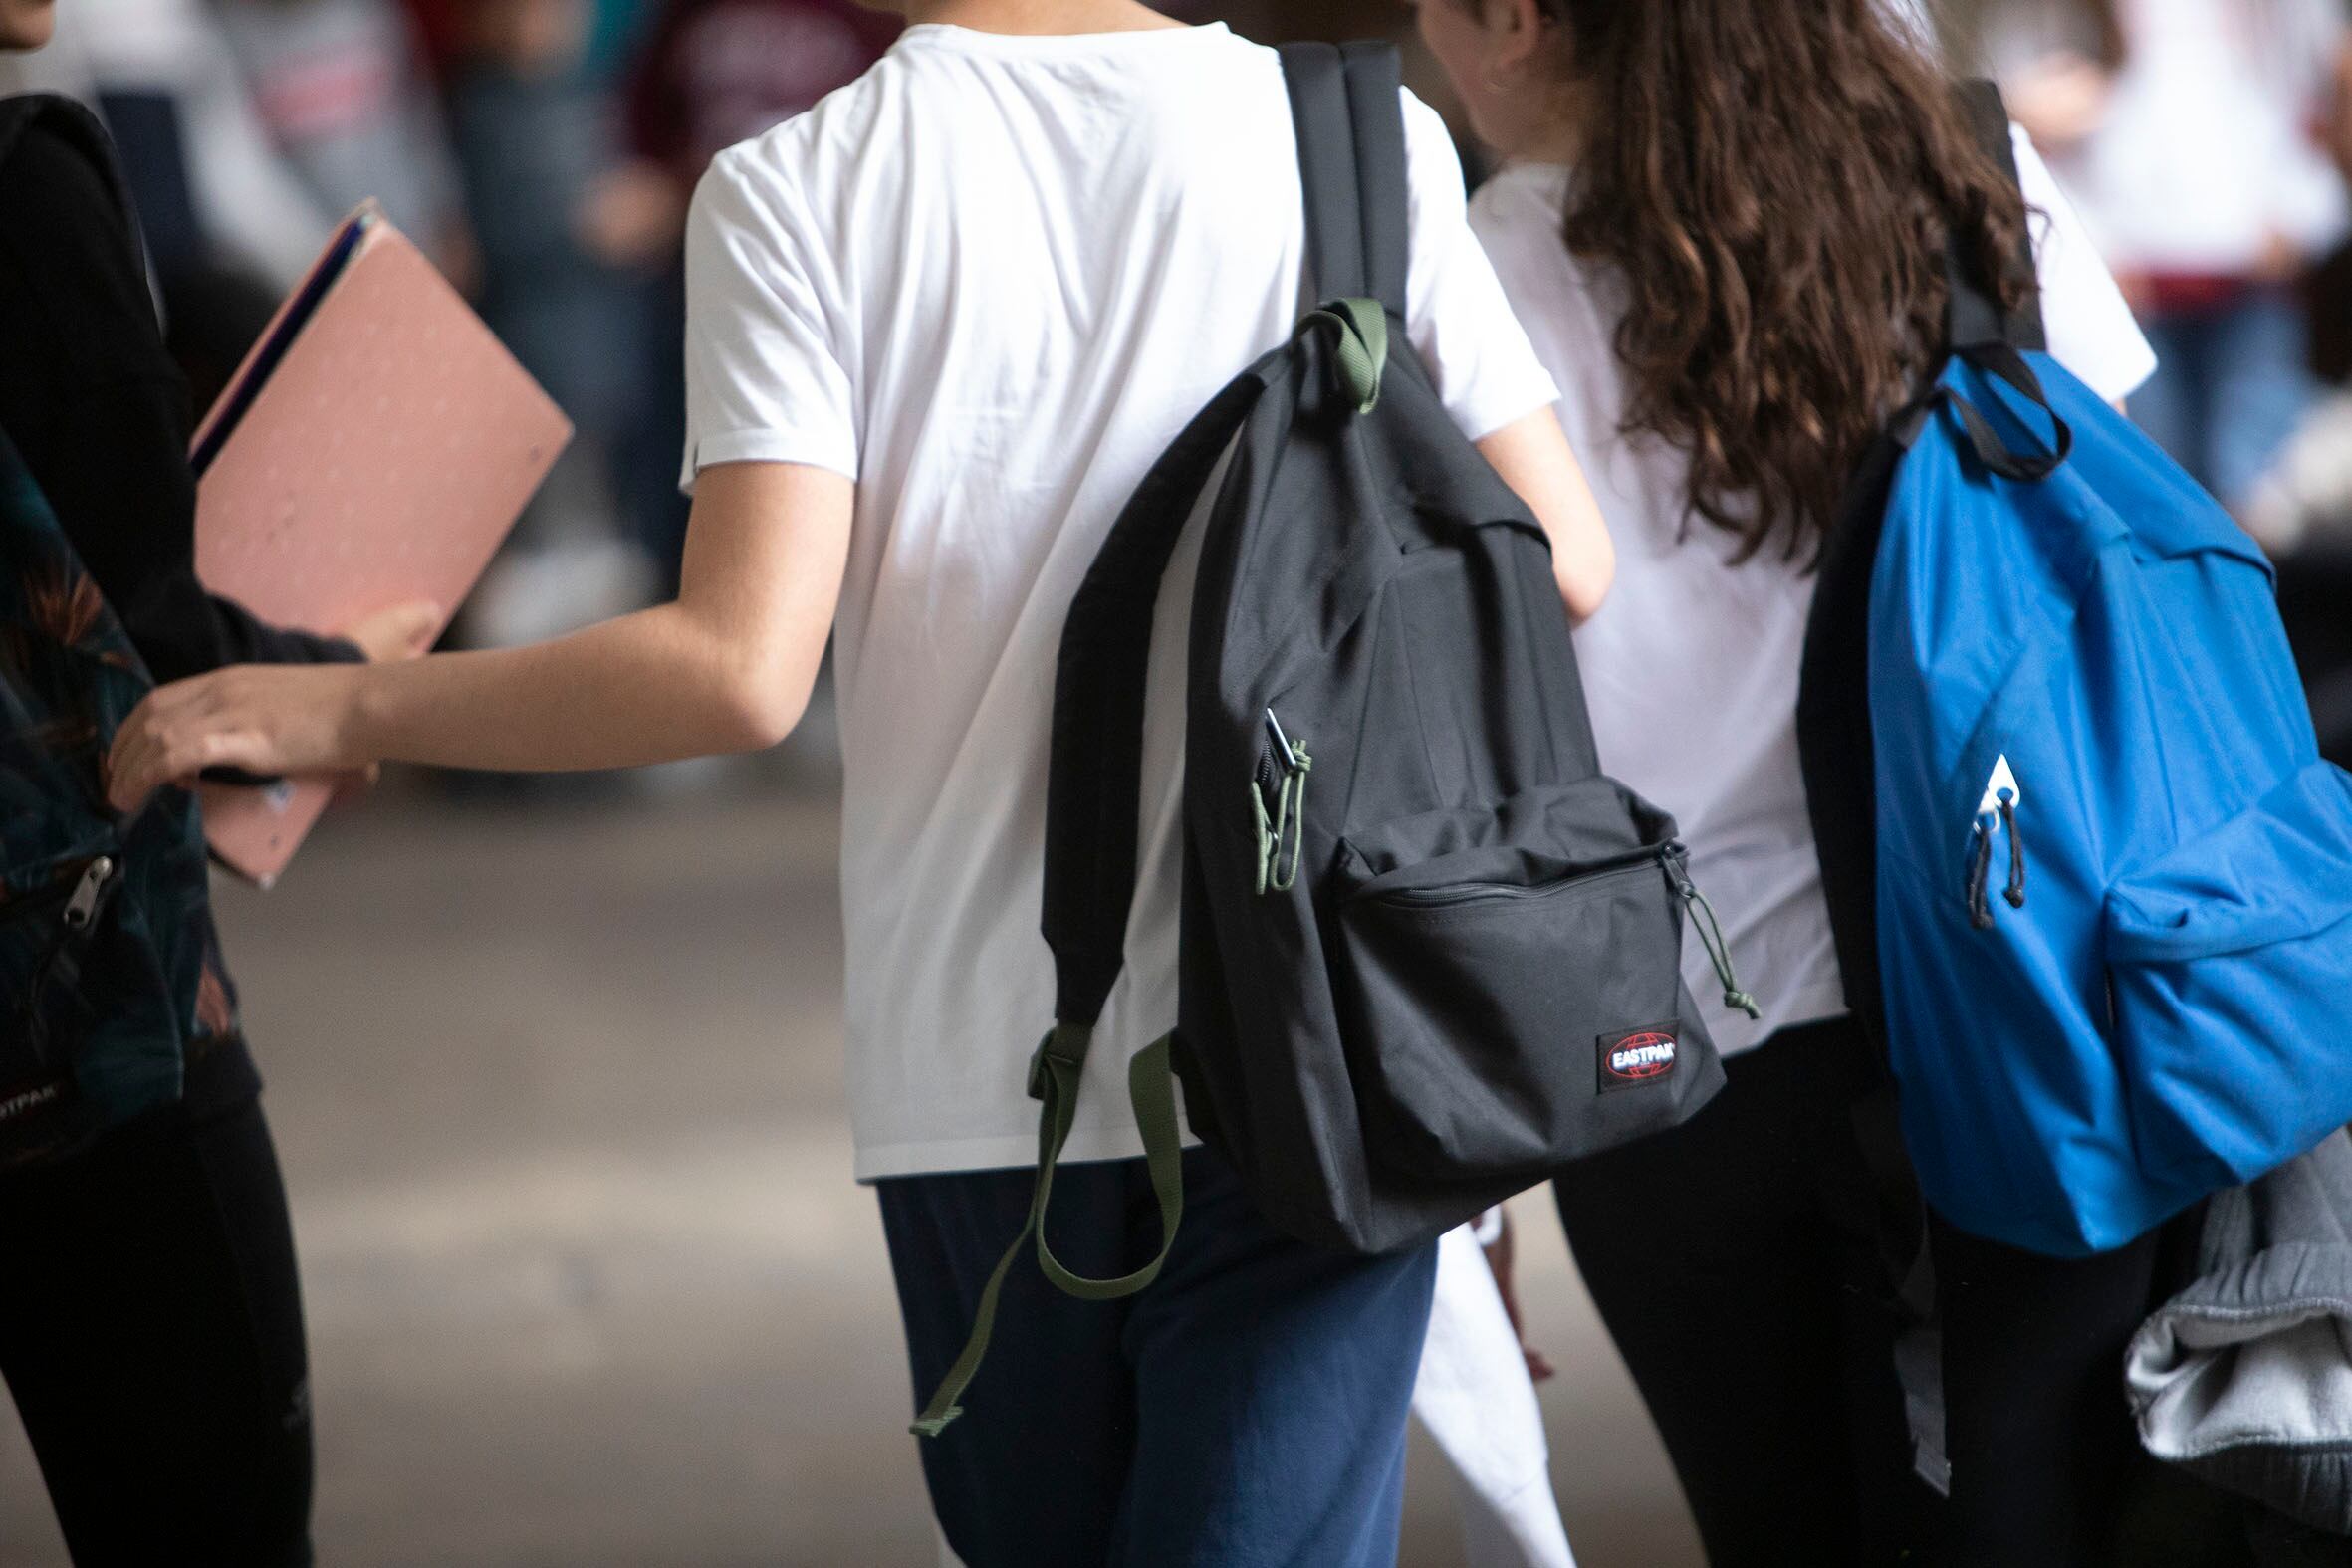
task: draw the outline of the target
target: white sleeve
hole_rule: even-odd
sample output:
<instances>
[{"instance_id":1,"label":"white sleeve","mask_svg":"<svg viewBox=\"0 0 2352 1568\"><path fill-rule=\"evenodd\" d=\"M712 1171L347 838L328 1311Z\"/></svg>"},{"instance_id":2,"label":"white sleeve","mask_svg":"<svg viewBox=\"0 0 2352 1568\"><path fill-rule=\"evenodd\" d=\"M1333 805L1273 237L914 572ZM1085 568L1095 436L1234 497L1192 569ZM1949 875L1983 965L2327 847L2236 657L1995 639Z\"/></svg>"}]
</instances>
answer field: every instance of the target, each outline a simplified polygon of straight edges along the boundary
<instances>
[{"instance_id":1,"label":"white sleeve","mask_svg":"<svg viewBox=\"0 0 2352 1568\"><path fill-rule=\"evenodd\" d=\"M2049 353L2068 371L2109 401L2121 401L2146 381L2156 368L2157 358L2080 219L2022 129L2012 126L2011 134L2034 254Z\"/></svg>"},{"instance_id":2,"label":"white sleeve","mask_svg":"<svg viewBox=\"0 0 2352 1568\"><path fill-rule=\"evenodd\" d=\"M680 486L690 493L701 468L742 461L805 463L856 478L858 450L852 383L836 346L844 310L834 271L820 242L814 221L788 179L748 172L734 154L722 153L703 176L691 204L685 240L687 441Z\"/></svg>"},{"instance_id":3,"label":"white sleeve","mask_svg":"<svg viewBox=\"0 0 2352 1568\"><path fill-rule=\"evenodd\" d=\"M1511 309L1491 265L1467 222L1467 196L1459 158L1441 117L1407 90L1404 95L1410 212L1407 323L1410 338L1429 368L1447 410L1465 434L1476 440L1553 402L1558 393Z\"/></svg>"}]
</instances>

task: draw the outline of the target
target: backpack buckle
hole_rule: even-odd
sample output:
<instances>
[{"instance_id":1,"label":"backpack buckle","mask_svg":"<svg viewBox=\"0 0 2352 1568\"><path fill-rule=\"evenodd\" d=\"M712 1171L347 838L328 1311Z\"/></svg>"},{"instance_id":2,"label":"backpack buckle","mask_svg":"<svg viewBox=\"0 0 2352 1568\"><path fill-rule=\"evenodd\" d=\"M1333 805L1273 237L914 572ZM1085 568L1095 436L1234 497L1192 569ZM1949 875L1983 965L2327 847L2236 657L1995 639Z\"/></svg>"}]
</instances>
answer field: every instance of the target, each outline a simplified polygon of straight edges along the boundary
<instances>
[{"instance_id":1,"label":"backpack buckle","mask_svg":"<svg viewBox=\"0 0 2352 1568\"><path fill-rule=\"evenodd\" d=\"M1034 1052L1029 1067L1027 1090L1031 1098L1043 1101L1047 1098L1057 1065L1067 1069L1073 1076L1082 1070L1090 1039L1090 1026L1057 1023L1044 1037Z\"/></svg>"}]
</instances>

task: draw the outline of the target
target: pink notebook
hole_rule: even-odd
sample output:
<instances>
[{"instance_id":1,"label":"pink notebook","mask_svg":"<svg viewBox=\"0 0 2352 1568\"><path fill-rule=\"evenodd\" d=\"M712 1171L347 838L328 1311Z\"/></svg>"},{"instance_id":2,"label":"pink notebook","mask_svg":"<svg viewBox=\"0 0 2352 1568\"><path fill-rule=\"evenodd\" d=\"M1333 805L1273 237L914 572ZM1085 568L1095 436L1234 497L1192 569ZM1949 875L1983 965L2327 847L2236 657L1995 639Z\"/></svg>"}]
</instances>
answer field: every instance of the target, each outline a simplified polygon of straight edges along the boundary
<instances>
[{"instance_id":1,"label":"pink notebook","mask_svg":"<svg viewBox=\"0 0 2352 1568\"><path fill-rule=\"evenodd\" d=\"M424 257L369 203L341 226L304 284L291 296L197 432L190 459L198 475L195 564L205 585L278 625L332 632L392 604L426 598L452 612L472 587L572 434L569 421ZM330 781L290 780L268 789L203 784L203 816L211 850L229 868L266 887L280 874L332 797Z\"/></svg>"}]
</instances>

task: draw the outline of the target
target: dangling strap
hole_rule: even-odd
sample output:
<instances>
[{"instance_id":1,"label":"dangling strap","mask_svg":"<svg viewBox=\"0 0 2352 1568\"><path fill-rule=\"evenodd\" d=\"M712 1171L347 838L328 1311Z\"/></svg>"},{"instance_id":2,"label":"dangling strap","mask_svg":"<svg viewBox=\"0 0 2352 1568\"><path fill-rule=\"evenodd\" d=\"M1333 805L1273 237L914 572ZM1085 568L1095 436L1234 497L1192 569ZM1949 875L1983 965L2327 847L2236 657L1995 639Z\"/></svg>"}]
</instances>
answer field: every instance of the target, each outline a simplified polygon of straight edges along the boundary
<instances>
[{"instance_id":1,"label":"dangling strap","mask_svg":"<svg viewBox=\"0 0 2352 1568\"><path fill-rule=\"evenodd\" d=\"M1092 1026L1062 1024L1048 1034L1032 1058L1030 1093L1043 1102L1036 1184L1026 1222L984 1284L968 1342L909 1431L920 1437L936 1437L964 1411L958 1401L976 1374L988 1348L1002 1285L1032 1236L1041 1269L1058 1288L1079 1299L1108 1300L1134 1294L1155 1280L1171 1250L1181 1221L1183 1205L1180 1143L1166 1036L1136 1054L1129 1066L1129 1093L1161 1219L1163 1240L1159 1252L1140 1269L1112 1279L1089 1278L1070 1271L1052 1253L1045 1231L1056 1166L1071 1129Z\"/></svg>"}]
</instances>

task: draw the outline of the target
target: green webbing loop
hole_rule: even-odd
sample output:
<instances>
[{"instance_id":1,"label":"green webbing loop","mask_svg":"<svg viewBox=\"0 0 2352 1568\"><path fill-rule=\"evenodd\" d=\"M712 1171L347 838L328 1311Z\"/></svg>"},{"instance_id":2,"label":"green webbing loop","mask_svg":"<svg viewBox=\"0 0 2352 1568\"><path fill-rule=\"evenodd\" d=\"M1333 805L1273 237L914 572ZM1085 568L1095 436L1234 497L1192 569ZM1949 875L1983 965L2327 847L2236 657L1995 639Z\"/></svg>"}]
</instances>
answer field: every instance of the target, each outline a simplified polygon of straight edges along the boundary
<instances>
[{"instance_id":1,"label":"green webbing loop","mask_svg":"<svg viewBox=\"0 0 2352 1568\"><path fill-rule=\"evenodd\" d=\"M1106 1300L1132 1295L1156 1279L1171 1250L1183 1213L1182 1170L1168 1035L1137 1052L1128 1066L1129 1094L1161 1218L1163 1240L1159 1253L1141 1268L1114 1279L1094 1279L1072 1273L1054 1256L1046 1240L1045 1223L1056 1166L1071 1129L1091 1033L1091 1025L1059 1024L1043 1039L1031 1063L1030 1093L1042 1101L1038 1174L1026 1223L984 1284L967 1344L910 1430L916 1436L936 1437L964 1411L957 1402L977 1372L988 1347L1003 1281L1032 1235L1042 1272L1058 1288L1077 1299Z\"/></svg>"},{"instance_id":2,"label":"green webbing loop","mask_svg":"<svg viewBox=\"0 0 2352 1568\"><path fill-rule=\"evenodd\" d=\"M1262 790L1254 780L1248 785L1253 811L1258 850L1257 891L1262 896L1271 890L1288 892L1294 886L1302 856L1305 780L1313 762L1303 745L1292 745L1293 766L1283 767L1276 813L1270 822ZM1289 869L1283 870L1286 835L1290 841L1288 847Z\"/></svg>"},{"instance_id":3,"label":"green webbing loop","mask_svg":"<svg viewBox=\"0 0 2352 1568\"><path fill-rule=\"evenodd\" d=\"M1301 320L1300 331L1326 324L1339 328L1336 365L1358 413L1369 413L1377 404L1387 353L1387 316L1381 305L1375 300L1352 298L1330 301Z\"/></svg>"},{"instance_id":4,"label":"green webbing loop","mask_svg":"<svg viewBox=\"0 0 2352 1568\"><path fill-rule=\"evenodd\" d=\"M1691 911L1694 926L1698 931L1716 974L1724 989L1723 1002L1726 1007L1746 1012L1753 1019L1761 1017L1761 1008L1751 994L1740 989L1726 942L1712 906L1701 891L1685 877L1680 890Z\"/></svg>"}]
</instances>

